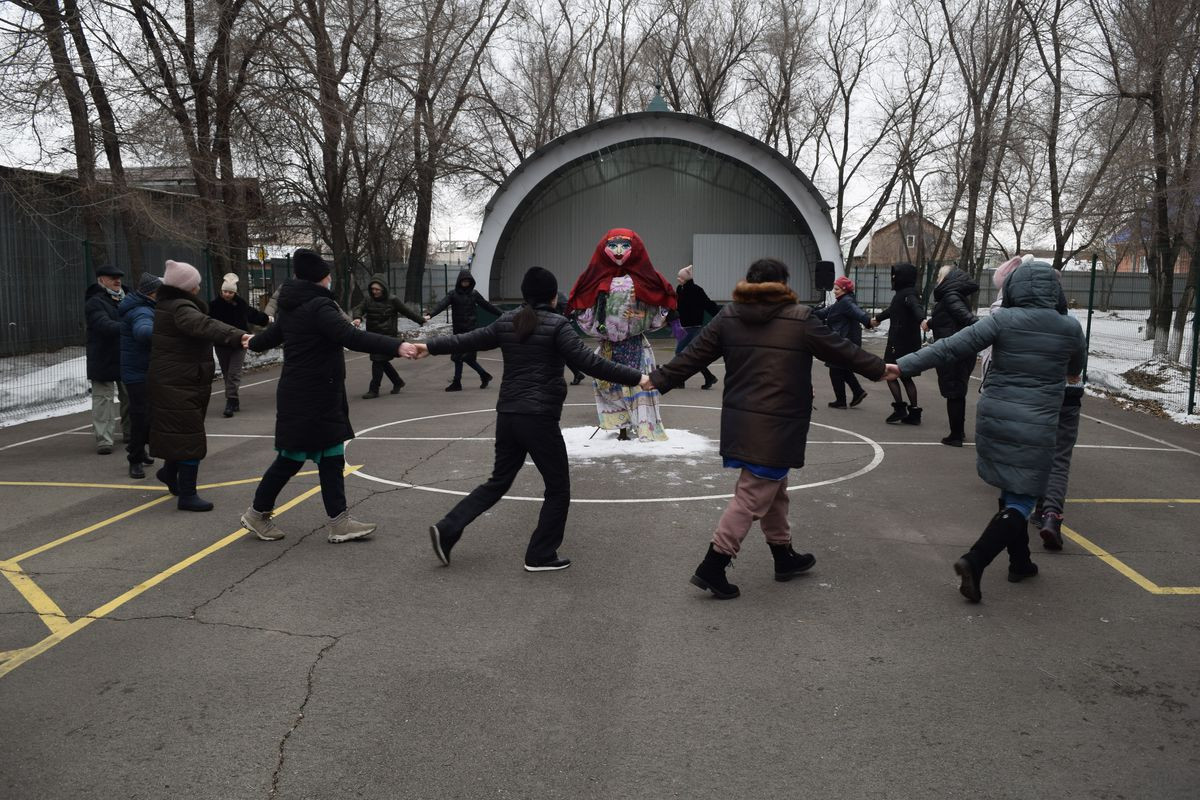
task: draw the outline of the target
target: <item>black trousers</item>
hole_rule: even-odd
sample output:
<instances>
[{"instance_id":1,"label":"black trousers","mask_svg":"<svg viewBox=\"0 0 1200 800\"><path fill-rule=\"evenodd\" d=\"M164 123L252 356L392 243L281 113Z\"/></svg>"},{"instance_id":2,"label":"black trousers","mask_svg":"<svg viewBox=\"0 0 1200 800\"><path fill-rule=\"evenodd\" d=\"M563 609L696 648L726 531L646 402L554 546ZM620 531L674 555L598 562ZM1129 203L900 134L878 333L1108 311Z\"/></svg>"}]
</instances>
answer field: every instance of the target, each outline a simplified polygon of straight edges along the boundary
<instances>
[{"instance_id":1,"label":"black trousers","mask_svg":"<svg viewBox=\"0 0 1200 800\"><path fill-rule=\"evenodd\" d=\"M467 353L455 354L451 357L454 364L454 382L461 382L462 373L464 364L471 367L482 378L491 377L484 368L479 365L476 359L477 355L475 352L465 352Z\"/></svg>"},{"instance_id":2,"label":"black trousers","mask_svg":"<svg viewBox=\"0 0 1200 800\"><path fill-rule=\"evenodd\" d=\"M278 496L291 478L299 472L304 463L279 455L263 475L256 490L253 505L255 510L261 512L273 511ZM327 457L322 458L318 465L322 499L327 514L332 520L347 510L347 504L344 489L344 471L345 461L343 456Z\"/></svg>"},{"instance_id":3,"label":"black trousers","mask_svg":"<svg viewBox=\"0 0 1200 800\"><path fill-rule=\"evenodd\" d=\"M393 384L399 386L403 386L404 382L390 361L371 361L372 376L370 386L370 391L378 391L382 383L382 379L386 375Z\"/></svg>"},{"instance_id":4,"label":"black trousers","mask_svg":"<svg viewBox=\"0 0 1200 800\"><path fill-rule=\"evenodd\" d=\"M852 370L838 367L829 367L829 374L836 402L846 403L846 386L849 385L854 397L863 394L863 389L855 374Z\"/></svg>"},{"instance_id":5,"label":"black trousers","mask_svg":"<svg viewBox=\"0 0 1200 800\"><path fill-rule=\"evenodd\" d=\"M565 444L557 420L546 416L499 413L497 417L494 469L491 477L457 504L438 524L440 530L451 535L461 533L470 523L497 503L510 488L528 455L532 460L545 482L545 494L537 525L527 546L526 563L536 564L554 559L563 540L570 502L570 481Z\"/></svg>"},{"instance_id":6,"label":"black trousers","mask_svg":"<svg viewBox=\"0 0 1200 800\"><path fill-rule=\"evenodd\" d=\"M126 447L129 463L139 463L145 458L150 428L147 383L142 383L125 384L129 404L130 434Z\"/></svg>"}]
</instances>

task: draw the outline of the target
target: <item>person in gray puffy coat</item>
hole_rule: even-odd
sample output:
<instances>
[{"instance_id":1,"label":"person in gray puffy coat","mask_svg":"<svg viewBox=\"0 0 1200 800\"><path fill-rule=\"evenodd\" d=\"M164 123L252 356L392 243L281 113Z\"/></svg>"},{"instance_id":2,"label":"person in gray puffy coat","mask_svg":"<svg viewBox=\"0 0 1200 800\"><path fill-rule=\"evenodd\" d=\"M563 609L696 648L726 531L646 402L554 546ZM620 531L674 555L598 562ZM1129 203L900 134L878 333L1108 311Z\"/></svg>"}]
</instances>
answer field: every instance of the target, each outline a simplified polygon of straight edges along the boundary
<instances>
[{"instance_id":1,"label":"person in gray puffy coat","mask_svg":"<svg viewBox=\"0 0 1200 800\"><path fill-rule=\"evenodd\" d=\"M976 430L977 472L983 480L1001 490L1001 510L994 515L976 543L953 565L961 580L960 591L971 602L981 601L980 583L983 570L1005 548L1010 552L1009 579L1012 583L1037 574L1037 566L1031 561L1026 524L1038 497L1045 492L1055 452L1056 431L1067 379L1077 383L1087 346L1079 322L1056 311L1060 294L1058 276L1052 268L1032 263L1017 267L1005 283L1003 306L984 319L889 366L889 375L914 375L937 365L952 363L992 346L992 359L977 409Z\"/></svg>"}]
</instances>

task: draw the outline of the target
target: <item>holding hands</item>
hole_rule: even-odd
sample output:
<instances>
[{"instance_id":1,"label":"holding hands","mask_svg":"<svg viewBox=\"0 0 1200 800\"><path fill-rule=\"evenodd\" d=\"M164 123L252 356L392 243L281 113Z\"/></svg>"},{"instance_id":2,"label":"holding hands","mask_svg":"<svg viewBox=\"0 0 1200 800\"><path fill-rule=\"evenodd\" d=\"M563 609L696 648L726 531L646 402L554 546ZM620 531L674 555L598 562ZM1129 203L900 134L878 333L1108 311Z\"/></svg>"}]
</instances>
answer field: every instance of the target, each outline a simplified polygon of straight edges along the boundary
<instances>
[{"instance_id":1,"label":"holding hands","mask_svg":"<svg viewBox=\"0 0 1200 800\"><path fill-rule=\"evenodd\" d=\"M653 383L649 375L643 374L640 381L639 386L643 391L655 391L657 387Z\"/></svg>"},{"instance_id":2,"label":"holding hands","mask_svg":"<svg viewBox=\"0 0 1200 800\"><path fill-rule=\"evenodd\" d=\"M426 357L430 354L426 345L422 343L403 342L398 349L398 356L410 359L418 359Z\"/></svg>"},{"instance_id":3,"label":"holding hands","mask_svg":"<svg viewBox=\"0 0 1200 800\"><path fill-rule=\"evenodd\" d=\"M248 349L250 341L252 337L250 333L244 333L241 338L241 346L243 350Z\"/></svg>"},{"instance_id":4,"label":"holding hands","mask_svg":"<svg viewBox=\"0 0 1200 800\"><path fill-rule=\"evenodd\" d=\"M899 380L902 377L900 369L898 365L890 363L886 365L885 373L880 380L893 381Z\"/></svg>"}]
</instances>

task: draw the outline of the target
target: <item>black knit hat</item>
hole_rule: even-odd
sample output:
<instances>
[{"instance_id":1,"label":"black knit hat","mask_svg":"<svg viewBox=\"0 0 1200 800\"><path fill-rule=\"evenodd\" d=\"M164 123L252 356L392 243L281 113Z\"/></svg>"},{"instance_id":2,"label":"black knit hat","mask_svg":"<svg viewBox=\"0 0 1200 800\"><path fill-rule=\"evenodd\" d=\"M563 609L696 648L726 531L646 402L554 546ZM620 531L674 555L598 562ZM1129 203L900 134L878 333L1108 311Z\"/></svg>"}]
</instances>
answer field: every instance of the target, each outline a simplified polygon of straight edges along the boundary
<instances>
[{"instance_id":1,"label":"black knit hat","mask_svg":"<svg viewBox=\"0 0 1200 800\"><path fill-rule=\"evenodd\" d=\"M329 264L312 250L302 248L295 251L292 258L293 270L296 276L301 279L313 282L321 282L331 271Z\"/></svg>"},{"instance_id":2,"label":"black knit hat","mask_svg":"<svg viewBox=\"0 0 1200 800\"><path fill-rule=\"evenodd\" d=\"M540 266L533 266L525 273L521 285L521 292L524 299L533 303L549 303L557 296L558 290L557 280L554 274Z\"/></svg>"}]
</instances>

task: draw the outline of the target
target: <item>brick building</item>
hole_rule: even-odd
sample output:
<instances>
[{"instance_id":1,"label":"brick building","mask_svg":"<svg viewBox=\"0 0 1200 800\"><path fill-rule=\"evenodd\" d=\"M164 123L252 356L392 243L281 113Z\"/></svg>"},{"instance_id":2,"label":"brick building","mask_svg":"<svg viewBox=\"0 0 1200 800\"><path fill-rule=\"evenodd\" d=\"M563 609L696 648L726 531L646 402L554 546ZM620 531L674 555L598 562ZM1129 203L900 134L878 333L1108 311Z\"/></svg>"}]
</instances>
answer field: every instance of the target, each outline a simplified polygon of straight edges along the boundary
<instances>
[{"instance_id":1,"label":"brick building","mask_svg":"<svg viewBox=\"0 0 1200 800\"><path fill-rule=\"evenodd\" d=\"M874 231L868 244L865 261L866 265L887 265L904 262L918 264L930 261L949 261L959 258L960 249L954 245L951 235L929 220L919 216L914 212L906 212L897 219Z\"/></svg>"}]
</instances>

